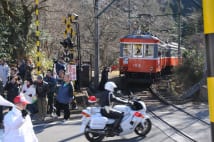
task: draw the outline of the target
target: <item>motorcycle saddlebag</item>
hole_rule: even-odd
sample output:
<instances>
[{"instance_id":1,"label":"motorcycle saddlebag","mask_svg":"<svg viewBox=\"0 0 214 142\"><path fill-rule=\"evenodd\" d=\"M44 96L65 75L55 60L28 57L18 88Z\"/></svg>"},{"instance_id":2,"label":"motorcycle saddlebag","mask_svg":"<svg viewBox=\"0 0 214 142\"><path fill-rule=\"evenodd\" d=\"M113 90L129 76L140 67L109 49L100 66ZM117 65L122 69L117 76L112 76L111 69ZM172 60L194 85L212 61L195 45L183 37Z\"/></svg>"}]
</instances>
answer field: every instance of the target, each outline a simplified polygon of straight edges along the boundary
<instances>
[{"instance_id":1,"label":"motorcycle saddlebag","mask_svg":"<svg viewBox=\"0 0 214 142\"><path fill-rule=\"evenodd\" d=\"M89 125L91 129L104 129L105 126L108 120L106 117L99 116L101 117L92 117Z\"/></svg>"}]
</instances>

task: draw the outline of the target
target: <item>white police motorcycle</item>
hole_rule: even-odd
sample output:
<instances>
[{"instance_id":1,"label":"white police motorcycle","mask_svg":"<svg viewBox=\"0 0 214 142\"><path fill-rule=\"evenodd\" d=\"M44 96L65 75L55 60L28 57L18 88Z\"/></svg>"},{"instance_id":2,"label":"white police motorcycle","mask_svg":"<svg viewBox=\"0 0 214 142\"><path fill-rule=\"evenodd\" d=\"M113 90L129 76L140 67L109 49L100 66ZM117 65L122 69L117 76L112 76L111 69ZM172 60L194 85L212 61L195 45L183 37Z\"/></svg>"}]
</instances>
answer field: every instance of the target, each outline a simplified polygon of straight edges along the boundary
<instances>
[{"instance_id":1,"label":"white police motorcycle","mask_svg":"<svg viewBox=\"0 0 214 142\"><path fill-rule=\"evenodd\" d=\"M113 125L115 120L102 116L100 112L101 107L87 107L86 109L82 110L82 118L81 133L84 133L85 136L88 141L93 142L98 142L102 141L105 137L113 137L118 135L120 136L129 134L134 132L138 135L144 137L150 132L152 125L151 121L146 113L146 106L144 102L138 99L133 99L135 100L128 100L133 103L129 103L126 105L116 105L115 104L114 109L118 110L124 113L124 116L120 124L121 129L122 127L122 132L118 133L115 133L113 129ZM96 102L96 97L94 96L90 96L89 98L91 102Z\"/></svg>"}]
</instances>

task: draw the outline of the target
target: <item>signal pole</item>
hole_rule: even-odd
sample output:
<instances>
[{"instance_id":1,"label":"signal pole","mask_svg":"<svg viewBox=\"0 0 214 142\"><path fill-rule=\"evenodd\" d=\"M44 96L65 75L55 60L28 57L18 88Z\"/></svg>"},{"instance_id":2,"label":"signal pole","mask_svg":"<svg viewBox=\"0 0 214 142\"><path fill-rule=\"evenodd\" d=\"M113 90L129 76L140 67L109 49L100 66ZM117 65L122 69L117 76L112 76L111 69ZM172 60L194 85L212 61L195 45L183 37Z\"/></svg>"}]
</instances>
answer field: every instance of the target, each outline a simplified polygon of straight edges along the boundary
<instances>
[{"instance_id":1,"label":"signal pole","mask_svg":"<svg viewBox=\"0 0 214 142\"><path fill-rule=\"evenodd\" d=\"M211 126L211 130L212 142L214 142L214 55L213 57L214 53L214 19L213 15L214 11L214 1L212 0L203 0L203 14L204 28L205 40L206 44L207 64L207 79L208 97L209 107L209 111Z\"/></svg>"},{"instance_id":2,"label":"signal pole","mask_svg":"<svg viewBox=\"0 0 214 142\"><path fill-rule=\"evenodd\" d=\"M40 47L40 42L39 38L40 34L39 27L39 8L38 10L39 6L38 7L39 3L39 0L35 0L35 11L36 19L35 23L36 27L36 44L37 50L36 55L37 59L36 63L37 71L37 75L41 74L41 64L40 60L41 56Z\"/></svg>"}]
</instances>

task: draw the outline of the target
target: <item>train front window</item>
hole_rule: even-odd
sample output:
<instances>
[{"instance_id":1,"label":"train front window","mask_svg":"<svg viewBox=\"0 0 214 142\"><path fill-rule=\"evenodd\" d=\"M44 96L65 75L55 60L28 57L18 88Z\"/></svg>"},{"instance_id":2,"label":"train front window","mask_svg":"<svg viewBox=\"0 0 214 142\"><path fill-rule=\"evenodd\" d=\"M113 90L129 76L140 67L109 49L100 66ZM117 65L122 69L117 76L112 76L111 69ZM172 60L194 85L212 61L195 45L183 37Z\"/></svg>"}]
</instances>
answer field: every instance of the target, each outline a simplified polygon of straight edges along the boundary
<instances>
[{"instance_id":1,"label":"train front window","mask_svg":"<svg viewBox=\"0 0 214 142\"><path fill-rule=\"evenodd\" d=\"M133 51L134 57L142 57L142 44L133 44Z\"/></svg>"},{"instance_id":2,"label":"train front window","mask_svg":"<svg viewBox=\"0 0 214 142\"><path fill-rule=\"evenodd\" d=\"M124 44L123 52L123 56L126 57L130 57L132 54L132 45L130 44Z\"/></svg>"},{"instance_id":3,"label":"train front window","mask_svg":"<svg viewBox=\"0 0 214 142\"><path fill-rule=\"evenodd\" d=\"M144 52L143 57L147 58L155 56L154 55L154 45L150 44L152 45L148 44L145 44L147 45L144 45L144 51L143 49Z\"/></svg>"}]
</instances>

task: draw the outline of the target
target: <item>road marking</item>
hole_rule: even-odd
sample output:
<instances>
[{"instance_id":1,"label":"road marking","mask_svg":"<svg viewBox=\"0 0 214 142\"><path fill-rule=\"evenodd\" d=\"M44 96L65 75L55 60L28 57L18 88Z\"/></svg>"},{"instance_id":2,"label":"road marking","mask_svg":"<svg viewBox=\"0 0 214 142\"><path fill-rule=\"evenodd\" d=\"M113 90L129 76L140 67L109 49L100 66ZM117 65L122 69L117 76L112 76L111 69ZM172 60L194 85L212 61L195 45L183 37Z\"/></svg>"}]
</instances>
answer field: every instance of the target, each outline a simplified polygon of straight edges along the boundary
<instances>
[{"instance_id":1,"label":"road marking","mask_svg":"<svg viewBox=\"0 0 214 142\"><path fill-rule=\"evenodd\" d=\"M71 124L79 122L81 122L81 120L69 120L64 123L61 121L57 121L48 123L44 123L33 125L35 127L45 126L54 125L58 124L58 125L62 124L60 125L67 124Z\"/></svg>"}]
</instances>

